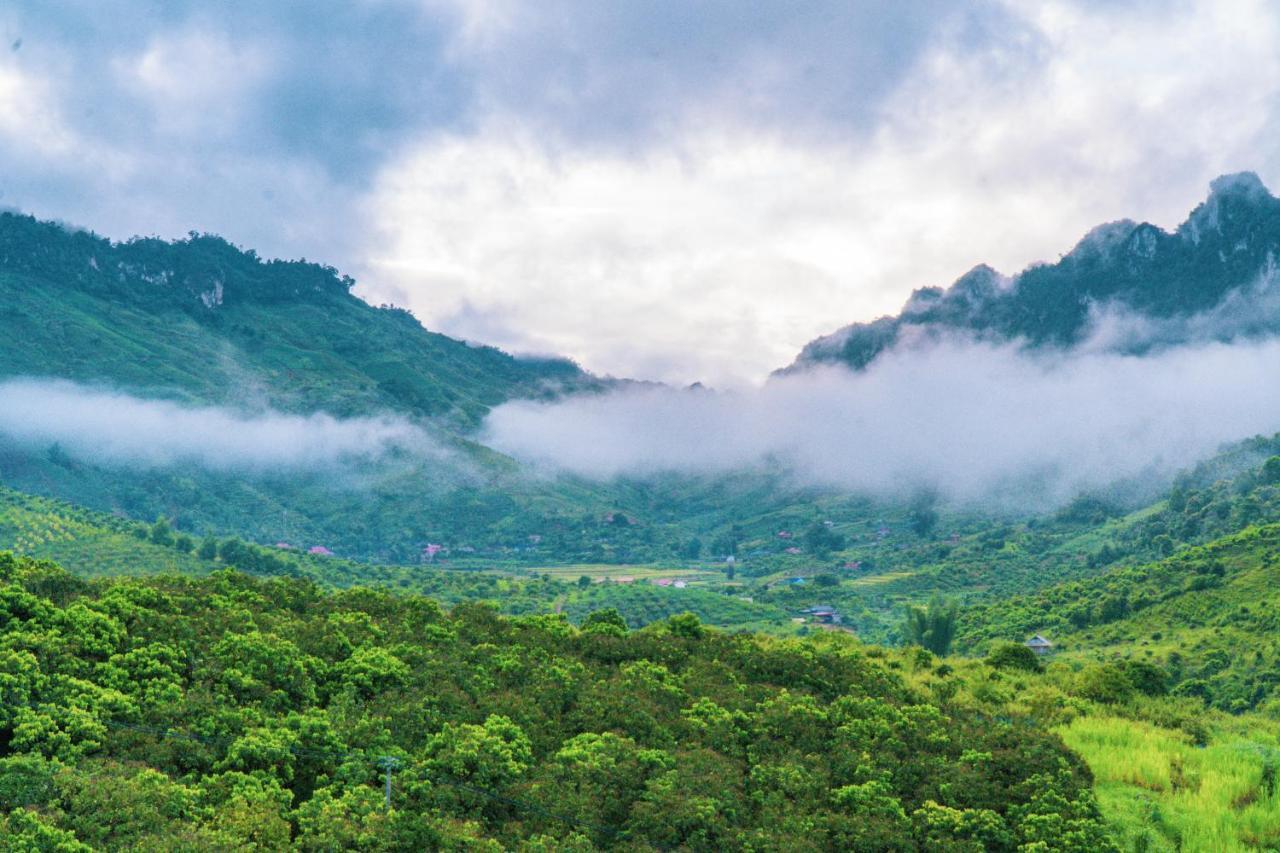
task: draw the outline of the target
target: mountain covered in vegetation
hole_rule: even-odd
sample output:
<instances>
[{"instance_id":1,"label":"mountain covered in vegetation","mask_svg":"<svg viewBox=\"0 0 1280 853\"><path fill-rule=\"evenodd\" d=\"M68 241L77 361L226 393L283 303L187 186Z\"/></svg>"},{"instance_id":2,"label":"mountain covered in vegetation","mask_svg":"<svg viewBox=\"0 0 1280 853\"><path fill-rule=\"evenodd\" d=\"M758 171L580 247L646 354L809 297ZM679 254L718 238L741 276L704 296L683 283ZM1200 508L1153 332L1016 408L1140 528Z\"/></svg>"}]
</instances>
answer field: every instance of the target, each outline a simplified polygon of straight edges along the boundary
<instances>
[{"instance_id":1,"label":"mountain covered in vegetation","mask_svg":"<svg viewBox=\"0 0 1280 853\"><path fill-rule=\"evenodd\" d=\"M194 402L268 407L297 412L324 410L338 416L387 411L474 424L490 407L510 399L602 387L603 383L566 360L522 358L427 331L404 309L371 306L350 293L354 281L328 267L304 261L266 261L215 236L194 234L180 241L140 238L121 243L13 213L0 213L0 376L53 376Z\"/></svg>"},{"instance_id":2,"label":"mountain covered in vegetation","mask_svg":"<svg viewBox=\"0 0 1280 853\"><path fill-rule=\"evenodd\" d=\"M861 370L887 349L958 335L989 342L1021 342L1030 347L1072 348L1088 341L1101 348L1133 353L1194 340L1230 340L1280 334L1280 203L1252 172L1216 178L1209 195L1172 234L1151 224L1122 220L1097 227L1055 263L1036 264L1009 278L985 265L977 266L947 288L929 287L916 290L898 315L850 325L808 344L784 374L823 364L840 364Z\"/></svg>"},{"instance_id":3,"label":"mountain covered in vegetation","mask_svg":"<svg viewBox=\"0 0 1280 853\"><path fill-rule=\"evenodd\" d=\"M0 836L17 849L1020 850L1253 850L1280 846L1280 648L1272 641L1280 611L1280 436L1243 438L1154 488L1098 488L1048 512L951 505L927 487L884 498L805 486L774 465L733 474L666 473L601 481L535 472L483 445L483 415L505 401L597 393L615 386L562 361L519 359L428 332L405 312L363 304L333 270L306 263L265 262L214 237L117 244L22 217L0 216L0 378L44 377L105 408L177 405L194 431L202 419L250 431L313 416L390 421L433 448L425 453L399 446L334 464L277 468L145 455L119 458L21 432L19 411L1 443L0 561ZM1271 335L1278 204L1251 176L1225 177L1177 234L1127 222L1099 229L1056 265L1032 268L1010 282L980 271L947 292L920 291L903 316L861 329L880 342L857 355L837 348L811 359L863 367L887 347L953 333L1038 347L1104 346L1138 352L1179 342ZM1033 632L1049 637L1053 651L1040 658L1022 643Z\"/></svg>"}]
</instances>

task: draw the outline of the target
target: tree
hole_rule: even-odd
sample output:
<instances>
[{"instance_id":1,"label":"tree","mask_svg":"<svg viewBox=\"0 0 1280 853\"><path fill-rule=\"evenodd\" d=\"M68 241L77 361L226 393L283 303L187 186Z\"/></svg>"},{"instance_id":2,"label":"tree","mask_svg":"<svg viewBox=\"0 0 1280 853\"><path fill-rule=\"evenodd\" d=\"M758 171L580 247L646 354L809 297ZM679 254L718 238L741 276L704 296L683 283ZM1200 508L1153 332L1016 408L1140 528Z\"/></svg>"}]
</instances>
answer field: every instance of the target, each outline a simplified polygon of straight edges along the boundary
<instances>
[{"instance_id":1,"label":"tree","mask_svg":"<svg viewBox=\"0 0 1280 853\"><path fill-rule=\"evenodd\" d=\"M174 539L174 535L170 521L161 515L152 526L149 532L149 538L155 544L168 547L173 545Z\"/></svg>"},{"instance_id":2,"label":"tree","mask_svg":"<svg viewBox=\"0 0 1280 853\"><path fill-rule=\"evenodd\" d=\"M21 851L50 851L54 853L91 853L92 848L82 843L71 833L54 827L43 821L41 817L34 812L21 809L16 809L0 820L0 836L8 839L6 845L9 849Z\"/></svg>"},{"instance_id":3,"label":"tree","mask_svg":"<svg viewBox=\"0 0 1280 853\"><path fill-rule=\"evenodd\" d=\"M218 542L213 536L207 536L202 540L196 555L201 559L209 561L215 560L218 555Z\"/></svg>"},{"instance_id":4,"label":"tree","mask_svg":"<svg viewBox=\"0 0 1280 853\"><path fill-rule=\"evenodd\" d=\"M803 537L804 544L809 551L820 559L824 559L830 555L832 551L838 550L844 546L845 538L821 521L814 521L806 530Z\"/></svg>"},{"instance_id":5,"label":"tree","mask_svg":"<svg viewBox=\"0 0 1280 853\"><path fill-rule=\"evenodd\" d=\"M1116 704L1129 700L1136 690L1123 669L1113 664L1095 664L1084 669L1077 677L1077 694L1101 703Z\"/></svg>"},{"instance_id":6,"label":"tree","mask_svg":"<svg viewBox=\"0 0 1280 853\"><path fill-rule=\"evenodd\" d=\"M249 550L245 543L236 538L231 538L220 543L218 547L218 555L224 563L230 566L242 566L249 556Z\"/></svg>"},{"instance_id":7,"label":"tree","mask_svg":"<svg viewBox=\"0 0 1280 853\"><path fill-rule=\"evenodd\" d=\"M1032 672L1040 672L1043 668L1039 659L1034 651L1022 643L1008 642L1000 645L987 657L985 662L994 668L1017 669Z\"/></svg>"},{"instance_id":8,"label":"tree","mask_svg":"<svg viewBox=\"0 0 1280 853\"><path fill-rule=\"evenodd\" d=\"M688 541L682 550L683 556L688 559L695 560L701 557L703 550L703 544L701 540L695 536Z\"/></svg>"},{"instance_id":9,"label":"tree","mask_svg":"<svg viewBox=\"0 0 1280 853\"><path fill-rule=\"evenodd\" d=\"M928 536L935 529L938 519L937 505L938 495L934 490L922 490L913 497L908 512L909 525L915 535L922 538Z\"/></svg>"},{"instance_id":10,"label":"tree","mask_svg":"<svg viewBox=\"0 0 1280 853\"><path fill-rule=\"evenodd\" d=\"M481 725L449 722L427 742L423 754L426 777L459 783L468 787L500 792L524 775L533 761L532 747L526 733L507 716L490 714ZM465 807L493 807L495 802L463 789L450 792L458 795L459 804Z\"/></svg>"},{"instance_id":11,"label":"tree","mask_svg":"<svg viewBox=\"0 0 1280 853\"><path fill-rule=\"evenodd\" d=\"M704 630L698 617L694 613L686 612L669 617L667 621L667 627L671 634L687 639L698 639L703 636Z\"/></svg>"},{"instance_id":12,"label":"tree","mask_svg":"<svg viewBox=\"0 0 1280 853\"><path fill-rule=\"evenodd\" d=\"M954 603L946 603L939 597L935 596L925 608L914 606L908 607L902 630L905 640L909 643L921 646L941 657L948 654L955 634L958 609Z\"/></svg>"},{"instance_id":13,"label":"tree","mask_svg":"<svg viewBox=\"0 0 1280 853\"><path fill-rule=\"evenodd\" d=\"M623 636L629 629L624 618L616 608L608 608L591 612L583 621L581 625L581 630L586 633L610 634L616 636Z\"/></svg>"},{"instance_id":14,"label":"tree","mask_svg":"<svg viewBox=\"0 0 1280 853\"><path fill-rule=\"evenodd\" d=\"M1120 666L1125 675L1136 690L1148 696L1157 696L1167 694L1169 674L1159 666L1143 661L1122 661Z\"/></svg>"},{"instance_id":15,"label":"tree","mask_svg":"<svg viewBox=\"0 0 1280 853\"><path fill-rule=\"evenodd\" d=\"M1262 478L1265 483L1273 485L1280 484L1280 455L1270 457L1262 467Z\"/></svg>"}]
</instances>

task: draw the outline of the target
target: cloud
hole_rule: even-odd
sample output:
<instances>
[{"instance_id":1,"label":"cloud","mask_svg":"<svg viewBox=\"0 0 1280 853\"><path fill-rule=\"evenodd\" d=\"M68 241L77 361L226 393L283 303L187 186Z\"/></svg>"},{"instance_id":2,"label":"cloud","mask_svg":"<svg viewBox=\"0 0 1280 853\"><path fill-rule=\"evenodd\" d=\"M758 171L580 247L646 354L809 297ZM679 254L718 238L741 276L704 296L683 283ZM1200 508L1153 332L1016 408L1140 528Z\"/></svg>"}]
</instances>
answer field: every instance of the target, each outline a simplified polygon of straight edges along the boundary
<instances>
[{"instance_id":1,"label":"cloud","mask_svg":"<svg viewBox=\"0 0 1280 853\"><path fill-rule=\"evenodd\" d=\"M823 0L801 4L744 4L735 0L658 0L642 4L596 4L554 0L533 4L504 0L457 3L466 23L450 54L460 71L476 80L482 115L516 116L538 135L639 153L695 125L782 127L819 137L861 135L875 127L881 104L935 43L945 38L972 47L1022 37L1017 19L1000 3L986 0L960 5L939 0L846 2Z\"/></svg>"},{"instance_id":2,"label":"cloud","mask_svg":"<svg viewBox=\"0 0 1280 853\"><path fill-rule=\"evenodd\" d=\"M486 422L487 440L498 449L543 468L602 479L660 473L723 474L764 465L781 466L803 483L850 492L893 496L930 486L953 501L1026 509L1058 505L1084 489L1099 488L1128 479L1164 478L1214 452L1222 443L1280 429L1280 396L1270 392L1280 360L1280 341L1193 344L1146 357L1102 352L1029 352L1014 344L999 346L953 339L915 348L899 348L876 360L863 374L832 367L774 379L758 390L723 393L650 388L547 404L516 402L497 408Z\"/></svg>"},{"instance_id":3,"label":"cloud","mask_svg":"<svg viewBox=\"0 0 1280 853\"><path fill-rule=\"evenodd\" d=\"M1280 326L1280 270L1274 257L1268 253L1263 266L1254 281L1228 292L1216 305L1198 314L1154 317L1133 312L1118 304L1110 302L1091 305L1089 318L1090 334L1083 346L1090 351L1115 351L1140 353L1198 341L1230 341L1271 337Z\"/></svg>"},{"instance_id":4,"label":"cloud","mask_svg":"<svg viewBox=\"0 0 1280 853\"><path fill-rule=\"evenodd\" d=\"M979 38L959 27L940 27L875 102L873 129L865 132L833 117L824 135L786 109L714 109L671 118L660 138L642 134L639 149L573 141L507 113L462 134L434 135L387 165L364 209L373 226L362 290L408 304L428 325L509 348L562 352L599 371L685 383L700 379L723 385L755 381L791 360L804 343L849 322L895 311L912 288L946 284L980 261L1011 273L1034 261L1054 258L1098 222L1129 216L1172 228L1203 196L1211 178L1247 167L1280 186L1280 162L1270 141L1280 129L1280 13L1267 3L1234 0L1181 4L1176 13L1150 4L1098 7L1061 2L1008 8L1015 20ZM705 96L715 85L697 77L694 88Z\"/></svg>"},{"instance_id":5,"label":"cloud","mask_svg":"<svg viewBox=\"0 0 1280 853\"><path fill-rule=\"evenodd\" d=\"M375 3L268 4L234 0L216 5L191 0L92 5L71 10L52 4L19 0L0 8L0 39L19 48L0 52L0 106L13 107L9 88L21 88L24 103L0 117L0 155L8 166L0 182L3 201L39 215L77 221L113 237L212 230L269 255L310 255L352 270L359 266L362 237L356 204L378 172L408 147L442 132L467 134L488 117L503 116L568 140L639 144L692 113L723 103L738 113L802 104L816 120L828 106L867 125L875 102L894 86L941 25L979 16L950 12L937 0L905 13L894 4L813 3L803 10L747 10L730 2L648 4L643 10L559 2L532 6L496 0L381 0ZM807 65L792 61L801 44L811 48Z\"/></svg>"},{"instance_id":6,"label":"cloud","mask_svg":"<svg viewBox=\"0 0 1280 853\"><path fill-rule=\"evenodd\" d=\"M0 120L0 156L7 165L0 186L4 202L38 215L73 220L118 239L144 233L178 237L190 230L219 232L266 255L311 256L350 267L355 256L354 224L347 213L389 153L415 133L456 122L465 110L468 80L450 73L445 51L461 20L452 8L402 0L374 3L328 3L318 7L238 2L217 5L180 0L159 4L95 4L74 9L36 2L7 3L0 11L0 37L21 47L0 53L0 105L8 106L6 78L18 79L26 96L21 122Z\"/></svg>"},{"instance_id":7,"label":"cloud","mask_svg":"<svg viewBox=\"0 0 1280 853\"><path fill-rule=\"evenodd\" d=\"M981 260L1008 272L1061 251L1094 223L1128 216L1173 226L1217 173L1251 169L1280 186L1275 140L1280 128L1280 10L1264 0L1185 0L1176 4L1071 2L886 2L589 4L558 0L406 0L320 4L171 2L64 6L22 0L0 7L0 38L20 47L0 54L0 202L117 237L213 230L266 256L311 256L357 276L361 295L410 307L434 329L523 351L559 351L599 371L673 381L756 382L820 333L897 308L912 288L945 284Z\"/></svg>"},{"instance_id":8,"label":"cloud","mask_svg":"<svg viewBox=\"0 0 1280 853\"><path fill-rule=\"evenodd\" d=\"M213 471L246 473L336 471L348 466L398 453L438 458L444 451L420 429L404 420L391 418L337 418L321 413L300 416L268 411L251 414L224 408L183 406L173 402L143 399L122 393L55 380L13 379L0 383L0 436L27 448L42 449L55 445L74 458L101 464L156 467L193 462Z\"/></svg>"}]
</instances>

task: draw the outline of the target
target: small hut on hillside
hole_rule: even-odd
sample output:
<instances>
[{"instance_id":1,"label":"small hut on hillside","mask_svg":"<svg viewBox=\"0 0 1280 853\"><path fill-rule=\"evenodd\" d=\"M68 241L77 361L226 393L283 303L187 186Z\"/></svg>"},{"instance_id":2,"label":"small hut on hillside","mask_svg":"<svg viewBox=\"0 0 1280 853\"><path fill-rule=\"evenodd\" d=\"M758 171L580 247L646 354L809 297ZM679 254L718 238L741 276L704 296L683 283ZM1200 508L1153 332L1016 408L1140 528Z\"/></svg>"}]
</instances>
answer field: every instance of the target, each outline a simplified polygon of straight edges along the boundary
<instances>
[{"instance_id":1,"label":"small hut on hillside","mask_svg":"<svg viewBox=\"0 0 1280 853\"><path fill-rule=\"evenodd\" d=\"M822 624L840 624L842 621L842 617L833 607L827 606L815 606L801 610L801 613L808 617L814 622Z\"/></svg>"},{"instance_id":2,"label":"small hut on hillside","mask_svg":"<svg viewBox=\"0 0 1280 853\"><path fill-rule=\"evenodd\" d=\"M1049 654L1053 648L1053 643L1038 633L1026 641L1025 645L1033 651L1036 655L1043 656Z\"/></svg>"}]
</instances>

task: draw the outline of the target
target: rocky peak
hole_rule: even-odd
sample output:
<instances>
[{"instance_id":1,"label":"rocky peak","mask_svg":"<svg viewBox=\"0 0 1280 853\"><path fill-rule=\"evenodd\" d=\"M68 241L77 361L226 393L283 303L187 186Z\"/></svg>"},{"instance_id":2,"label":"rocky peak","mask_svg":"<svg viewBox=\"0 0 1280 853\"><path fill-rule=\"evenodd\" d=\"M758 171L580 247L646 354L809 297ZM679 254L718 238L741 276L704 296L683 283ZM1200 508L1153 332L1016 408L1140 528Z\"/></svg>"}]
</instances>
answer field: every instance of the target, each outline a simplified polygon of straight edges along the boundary
<instances>
[{"instance_id":1,"label":"rocky peak","mask_svg":"<svg viewBox=\"0 0 1280 853\"><path fill-rule=\"evenodd\" d=\"M1277 201L1254 172L1241 172L1220 176L1211 182L1209 197L1193 211L1185 223L1180 226L1177 233L1197 244L1210 234L1223 234L1223 226L1246 216L1259 208Z\"/></svg>"}]
</instances>

